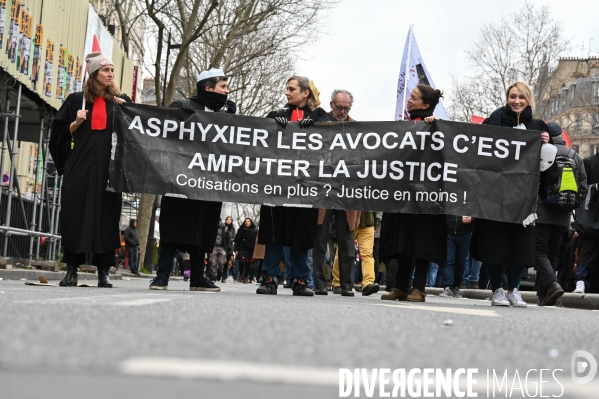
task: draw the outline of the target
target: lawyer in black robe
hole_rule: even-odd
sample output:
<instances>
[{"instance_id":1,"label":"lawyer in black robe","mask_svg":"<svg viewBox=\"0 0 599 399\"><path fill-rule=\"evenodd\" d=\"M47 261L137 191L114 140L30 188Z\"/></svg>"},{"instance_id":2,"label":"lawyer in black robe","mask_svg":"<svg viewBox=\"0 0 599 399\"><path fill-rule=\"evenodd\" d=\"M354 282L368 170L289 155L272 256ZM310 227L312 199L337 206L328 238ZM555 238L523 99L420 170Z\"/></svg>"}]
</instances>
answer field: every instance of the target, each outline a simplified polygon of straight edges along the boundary
<instances>
[{"instance_id":1,"label":"lawyer in black robe","mask_svg":"<svg viewBox=\"0 0 599 399\"><path fill-rule=\"evenodd\" d=\"M115 85L106 89L109 99L98 96L95 102L85 101L87 116L71 133L71 124L77 124L77 112L82 109L84 92L77 92L69 95L61 107L53 121L49 148L59 174L63 175L61 203L61 242L64 249L63 260L69 267L71 275L63 285L77 285L76 272L79 265L89 263L98 267L100 277L102 269L106 271L115 264L115 249L120 248L120 228L121 194L106 190L109 184L109 166L111 154L113 131L112 112L118 99L110 100L112 92L122 100L130 102L129 98L117 90ZM99 74L103 74L102 79L113 74L112 62L100 53L90 53L86 58L91 76L86 83L101 88ZM92 125L100 119L100 125ZM86 259L86 254L94 255Z\"/></svg>"}]
</instances>

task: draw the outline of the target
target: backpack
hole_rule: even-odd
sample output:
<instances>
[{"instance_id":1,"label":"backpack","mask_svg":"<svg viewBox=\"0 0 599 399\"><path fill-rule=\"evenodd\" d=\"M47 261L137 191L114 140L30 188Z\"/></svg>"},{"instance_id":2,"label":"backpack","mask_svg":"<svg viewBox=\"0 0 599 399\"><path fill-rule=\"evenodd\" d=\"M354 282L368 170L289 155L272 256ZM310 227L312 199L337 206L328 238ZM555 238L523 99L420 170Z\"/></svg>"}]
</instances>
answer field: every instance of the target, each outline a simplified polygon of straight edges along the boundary
<instances>
[{"instance_id":1,"label":"backpack","mask_svg":"<svg viewBox=\"0 0 599 399\"><path fill-rule=\"evenodd\" d=\"M558 155L553 165L543 173L541 196L545 205L550 208L563 211L571 211L576 209L583 203L583 196L581 192L578 177L578 167L573 158L575 151L571 149L567 155Z\"/></svg>"}]
</instances>

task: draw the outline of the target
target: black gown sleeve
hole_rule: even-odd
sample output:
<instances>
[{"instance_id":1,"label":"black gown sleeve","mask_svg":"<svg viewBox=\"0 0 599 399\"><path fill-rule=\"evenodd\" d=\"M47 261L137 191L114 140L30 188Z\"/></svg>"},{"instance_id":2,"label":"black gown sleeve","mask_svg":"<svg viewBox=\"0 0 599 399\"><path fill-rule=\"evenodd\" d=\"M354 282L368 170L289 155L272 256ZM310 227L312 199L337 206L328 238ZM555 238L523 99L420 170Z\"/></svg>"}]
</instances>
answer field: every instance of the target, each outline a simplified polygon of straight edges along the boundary
<instances>
[{"instance_id":1,"label":"black gown sleeve","mask_svg":"<svg viewBox=\"0 0 599 399\"><path fill-rule=\"evenodd\" d=\"M70 150L71 135L70 132L70 124L76 120L77 110L77 103L80 108L83 98L81 93L74 93L69 95L60 108L53 121L49 146L50 153L54 162L59 175L63 175L66 163Z\"/></svg>"}]
</instances>

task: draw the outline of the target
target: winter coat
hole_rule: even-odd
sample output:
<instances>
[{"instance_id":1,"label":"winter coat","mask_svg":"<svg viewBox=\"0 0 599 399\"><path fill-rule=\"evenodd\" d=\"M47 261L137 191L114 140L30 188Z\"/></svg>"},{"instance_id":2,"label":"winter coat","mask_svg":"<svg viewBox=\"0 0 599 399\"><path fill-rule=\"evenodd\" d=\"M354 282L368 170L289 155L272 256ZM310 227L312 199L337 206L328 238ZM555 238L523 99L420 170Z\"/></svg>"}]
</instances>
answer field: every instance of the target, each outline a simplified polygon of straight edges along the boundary
<instances>
[{"instance_id":1,"label":"winter coat","mask_svg":"<svg viewBox=\"0 0 599 399\"><path fill-rule=\"evenodd\" d=\"M305 208L285 207L279 206L273 207L262 204L260 212L260 226L258 243L265 245L273 242L284 246L288 246L295 250L307 250L313 247L317 230L318 212L318 208ZM304 110L304 117L319 121L325 120L326 112L321 108L317 108L311 111L307 106L299 109ZM290 120L293 106L288 105L285 109L270 112L267 117L272 118L283 116Z\"/></svg>"},{"instance_id":2,"label":"winter coat","mask_svg":"<svg viewBox=\"0 0 599 399\"><path fill-rule=\"evenodd\" d=\"M140 245L139 242L138 233L134 225L135 221L131 219L129 227L125 230L124 235L125 242L127 247L137 247Z\"/></svg>"},{"instance_id":3,"label":"winter coat","mask_svg":"<svg viewBox=\"0 0 599 399\"><path fill-rule=\"evenodd\" d=\"M88 253L107 253L120 247L120 229L121 193L106 191L109 178L109 167L112 143L113 123L112 113L115 106L114 101L106 101L107 126L105 130L91 130L91 122L93 115L93 103L86 102L87 117L71 137L70 124L76 120L77 111L82 108L83 92L77 92L69 95L60 108L53 121L49 149L59 174L63 176L60 227L62 238L61 243L64 248L75 254ZM125 94L120 97L130 102L130 100ZM72 137L74 137L74 147L70 148Z\"/></svg>"},{"instance_id":4,"label":"winter coat","mask_svg":"<svg viewBox=\"0 0 599 399\"><path fill-rule=\"evenodd\" d=\"M462 216L456 215L446 215L448 233L453 234L462 234L471 233L473 229L473 223L474 217L470 223L464 224L462 221Z\"/></svg>"},{"instance_id":5,"label":"winter coat","mask_svg":"<svg viewBox=\"0 0 599 399\"><path fill-rule=\"evenodd\" d=\"M221 232L222 241L220 245L222 246L225 251L225 252L229 252L231 250L232 246L232 241L230 237L227 227L223 224L217 228L217 237L219 229ZM216 237L215 239L215 247L216 245Z\"/></svg>"},{"instance_id":6,"label":"winter coat","mask_svg":"<svg viewBox=\"0 0 599 399\"><path fill-rule=\"evenodd\" d=\"M345 210L346 217L348 224L349 230L352 231L359 225L360 219L361 211L353 210ZM318 218L318 225L322 225L326 214L326 208L320 208ZM331 112L320 116L320 121L336 121ZM348 122L354 122L356 121L348 116L347 119Z\"/></svg>"},{"instance_id":7,"label":"winter coat","mask_svg":"<svg viewBox=\"0 0 599 399\"><path fill-rule=\"evenodd\" d=\"M570 225L571 211L563 211L547 207L540 195L537 201L537 218L536 223L541 224L549 224L567 227ZM587 179L583 159L574 151L572 158L576 163L578 174L577 179L579 183L579 189L582 193L586 193L587 189ZM565 145L565 141L561 135L552 137L553 143L557 149L557 153L556 156L568 156L571 150ZM540 190L542 190L543 184L540 185ZM543 173L541 173L541 179L543 179Z\"/></svg>"},{"instance_id":8,"label":"winter coat","mask_svg":"<svg viewBox=\"0 0 599 399\"><path fill-rule=\"evenodd\" d=\"M254 249L256 242L257 231L254 225L251 225L249 228L245 226L241 226L238 230L235 239L235 250L238 251L238 256L242 258L251 258L253 255Z\"/></svg>"},{"instance_id":9,"label":"winter coat","mask_svg":"<svg viewBox=\"0 0 599 399\"><path fill-rule=\"evenodd\" d=\"M477 218L474 222L471 244L471 256L479 261L506 266L515 265L534 266L535 262L534 257L535 242L536 238L534 226L530 225L525 227L520 223L510 223L481 219ZM535 118L523 122L527 130L533 130L543 132L548 132L548 128L544 121ZM490 118L493 118L503 107L493 113ZM510 125L504 124L503 126L513 128L514 125ZM482 124L490 124L487 118ZM506 130L506 135L509 135L510 131Z\"/></svg>"},{"instance_id":10,"label":"winter coat","mask_svg":"<svg viewBox=\"0 0 599 399\"><path fill-rule=\"evenodd\" d=\"M199 247L202 251L211 253L215 242L222 204L222 202L195 200L185 198L169 196L167 193L162 199L161 204L160 225L161 241L169 243ZM191 108L204 112L206 108L197 97L193 97L186 101L191 103ZM171 103L171 108L180 108L182 104L181 100Z\"/></svg>"}]
</instances>

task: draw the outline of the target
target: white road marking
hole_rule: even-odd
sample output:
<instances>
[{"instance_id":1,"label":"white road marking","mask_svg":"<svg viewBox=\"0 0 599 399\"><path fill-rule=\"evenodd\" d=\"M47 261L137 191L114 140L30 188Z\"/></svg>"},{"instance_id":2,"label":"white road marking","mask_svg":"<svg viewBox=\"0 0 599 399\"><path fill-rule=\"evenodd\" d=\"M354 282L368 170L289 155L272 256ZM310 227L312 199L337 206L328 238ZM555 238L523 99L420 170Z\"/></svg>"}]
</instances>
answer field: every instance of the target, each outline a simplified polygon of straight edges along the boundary
<instances>
[{"instance_id":1,"label":"white road marking","mask_svg":"<svg viewBox=\"0 0 599 399\"><path fill-rule=\"evenodd\" d=\"M335 368L301 367L273 364L235 361L148 357L136 357L124 361L120 366L121 372L128 375L166 377L190 379L200 378L205 379L214 379L226 381L242 380L265 383L276 383L319 386L339 387L339 370Z\"/></svg>"},{"instance_id":2,"label":"white road marking","mask_svg":"<svg viewBox=\"0 0 599 399\"><path fill-rule=\"evenodd\" d=\"M448 313L479 316L488 317L502 317L493 310L476 309L458 308L453 308L437 307L425 305L421 306L400 305L382 304L374 304L371 306L378 306L417 310Z\"/></svg>"},{"instance_id":3,"label":"white road marking","mask_svg":"<svg viewBox=\"0 0 599 399\"><path fill-rule=\"evenodd\" d=\"M84 297L58 298L50 299L31 300L21 301L15 301L15 303L40 304L62 304L86 306L143 306L166 302L176 299L186 299L195 295L182 295L148 294L122 294L120 295L107 295Z\"/></svg>"}]
</instances>

